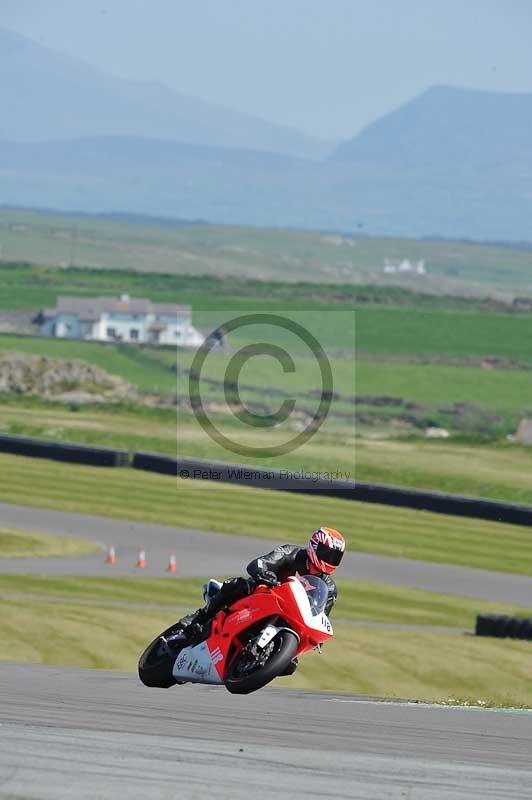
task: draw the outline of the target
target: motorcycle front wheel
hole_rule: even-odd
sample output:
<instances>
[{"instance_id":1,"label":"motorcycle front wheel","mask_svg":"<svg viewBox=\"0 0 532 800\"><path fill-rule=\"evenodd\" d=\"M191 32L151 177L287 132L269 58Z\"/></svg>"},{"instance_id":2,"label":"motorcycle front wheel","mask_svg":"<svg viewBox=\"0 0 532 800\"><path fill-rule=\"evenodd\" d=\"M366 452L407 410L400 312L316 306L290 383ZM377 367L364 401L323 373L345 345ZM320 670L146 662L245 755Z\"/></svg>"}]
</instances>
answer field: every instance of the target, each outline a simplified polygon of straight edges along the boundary
<instances>
[{"instance_id":1,"label":"motorcycle front wheel","mask_svg":"<svg viewBox=\"0 0 532 800\"><path fill-rule=\"evenodd\" d=\"M260 650L255 643L251 642L244 647L230 666L225 677L225 686L233 694L248 694L261 688L283 673L295 656L298 646L298 637L291 631L284 629L278 632L264 650Z\"/></svg>"}]
</instances>

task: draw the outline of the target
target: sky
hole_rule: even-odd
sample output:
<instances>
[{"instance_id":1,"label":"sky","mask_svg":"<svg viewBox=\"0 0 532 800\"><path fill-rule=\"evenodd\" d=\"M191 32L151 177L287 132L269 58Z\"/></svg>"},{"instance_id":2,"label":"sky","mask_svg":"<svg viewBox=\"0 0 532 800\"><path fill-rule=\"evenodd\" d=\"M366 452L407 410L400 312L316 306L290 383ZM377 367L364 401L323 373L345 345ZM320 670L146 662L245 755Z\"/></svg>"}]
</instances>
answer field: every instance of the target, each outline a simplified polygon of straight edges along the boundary
<instances>
[{"instance_id":1,"label":"sky","mask_svg":"<svg viewBox=\"0 0 532 800\"><path fill-rule=\"evenodd\" d=\"M163 82L173 89L285 125L289 125L326 140L349 139L367 124L434 84L532 93L532 0L392 0L90 0L0 0L0 26L18 31L55 50L71 54L120 77Z\"/></svg>"}]
</instances>

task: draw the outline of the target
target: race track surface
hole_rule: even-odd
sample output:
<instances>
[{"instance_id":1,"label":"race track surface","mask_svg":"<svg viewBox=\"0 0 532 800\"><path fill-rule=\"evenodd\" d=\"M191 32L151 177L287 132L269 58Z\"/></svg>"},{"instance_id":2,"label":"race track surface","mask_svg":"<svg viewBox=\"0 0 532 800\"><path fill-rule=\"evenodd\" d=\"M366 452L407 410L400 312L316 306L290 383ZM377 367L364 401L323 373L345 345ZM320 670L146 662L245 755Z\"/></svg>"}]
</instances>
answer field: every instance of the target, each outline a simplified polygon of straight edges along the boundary
<instances>
[{"instance_id":1,"label":"race track surface","mask_svg":"<svg viewBox=\"0 0 532 800\"><path fill-rule=\"evenodd\" d=\"M0 525L17 527L88 539L106 546L113 544L117 548L118 562L114 567L105 566L103 553L75 558L17 559L0 559L0 572L75 575L131 575L164 576L170 552L177 553L177 576L239 575L244 573L246 564L258 555L272 549L272 541L156 525L14 505L0 504ZM348 552L339 571L342 577L400 585L494 601L532 606L532 582L529 577L395 558ZM137 548L142 545L146 548L148 564L145 570L135 568ZM305 538L306 532L302 531L301 540Z\"/></svg>"},{"instance_id":2,"label":"race track surface","mask_svg":"<svg viewBox=\"0 0 532 800\"><path fill-rule=\"evenodd\" d=\"M37 800L106 799L144 800L214 798L233 800L274 797L359 798L378 800L529 800L532 794L532 714L454 709L374 701L369 699L267 688L246 697L231 696L223 687L185 686L165 690L145 689L133 674L2 663L0 669L0 798Z\"/></svg>"}]
</instances>

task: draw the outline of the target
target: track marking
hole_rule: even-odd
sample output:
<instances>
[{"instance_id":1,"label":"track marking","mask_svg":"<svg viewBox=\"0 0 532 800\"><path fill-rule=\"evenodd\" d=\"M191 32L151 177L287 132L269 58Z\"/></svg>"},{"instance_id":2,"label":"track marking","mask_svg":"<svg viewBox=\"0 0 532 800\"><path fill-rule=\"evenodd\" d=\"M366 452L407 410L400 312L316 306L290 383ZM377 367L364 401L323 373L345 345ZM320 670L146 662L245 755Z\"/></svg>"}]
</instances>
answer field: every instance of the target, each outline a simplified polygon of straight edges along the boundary
<instances>
[{"instance_id":1,"label":"track marking","mask_svg":"<svg viewBox=\"0 0 532 800\"><path fill-rule=\"evenodd\" d=\"M501 713L521 715L532 715L532 708L500 707L493 707L482 705L466 705L454 704L434 703L411 701L403 701L383 698L379 699L346 698L340 697L332 697L330 698L321 698L326 702L333 702L348 703L368 705L381 705L403 707L459 711L485 711L495 713Z\"/></svg>"}]
</instances>

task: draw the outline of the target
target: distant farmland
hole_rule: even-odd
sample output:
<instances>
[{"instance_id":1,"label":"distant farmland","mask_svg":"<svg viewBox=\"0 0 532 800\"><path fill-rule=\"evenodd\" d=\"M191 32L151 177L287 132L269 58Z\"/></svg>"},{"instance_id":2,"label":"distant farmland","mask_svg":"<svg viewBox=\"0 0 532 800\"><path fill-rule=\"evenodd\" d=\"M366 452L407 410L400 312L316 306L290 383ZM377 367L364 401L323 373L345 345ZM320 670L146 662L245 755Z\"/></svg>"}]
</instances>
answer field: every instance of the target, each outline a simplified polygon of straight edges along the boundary
<instances>
[{"instance_id":1,"label":"distant farmland","mask_svg":"<svg viewBox=\"0 0 532 800\"><path fill-rule=\"evenodd\" d=\"M4 261L27 261L46 265L79 266L196 275L234 276L264 280L309 281L328 283L364 283L401 284L419 290L439 293L467 291L482 296L495 293L507 295L532 293L532 250L443 240L416 240L333 235L292 230L176 223L159 221L136 223L86 216L72 216L0 209L0 258ZM385 259L399 261L404 258L427 261L428 276L384 275L382 270Z\"/></svg>"}]
</instances>

